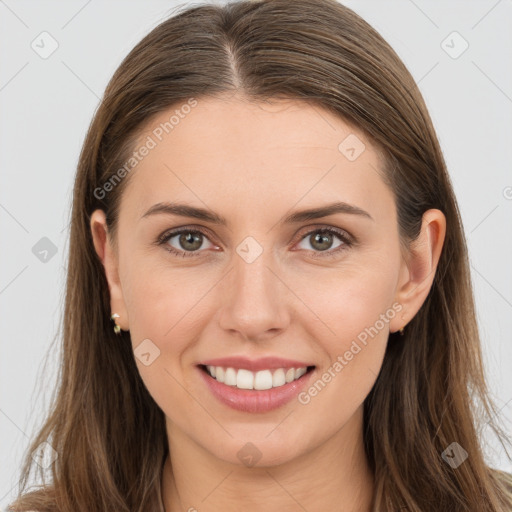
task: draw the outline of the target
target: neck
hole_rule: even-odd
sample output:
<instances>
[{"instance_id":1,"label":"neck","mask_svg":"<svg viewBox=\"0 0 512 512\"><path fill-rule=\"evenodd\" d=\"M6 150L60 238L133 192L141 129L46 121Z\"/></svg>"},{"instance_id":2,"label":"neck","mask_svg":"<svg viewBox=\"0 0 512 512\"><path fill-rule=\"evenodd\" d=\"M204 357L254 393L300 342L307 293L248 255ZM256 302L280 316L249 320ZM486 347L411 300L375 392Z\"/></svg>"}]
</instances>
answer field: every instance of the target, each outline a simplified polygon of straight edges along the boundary
<instances>
[{"instance_id":1,"label":"neck","mask_svg":"<svg viewBox=\"0 0 512 512\"><path fill-rule=\"evenodd\" d=\"M362 408L337 433L324 443L279 466L249 467L229 463L214 457L191 439L182 431L174 427L168 428L170 454L165 463L162 475L162 497L166 512L186 512L191 511L212 512L220 510L231 512L242 510L249 512L260 512L264 503L266 512L280 512L284 510L336 510L342 512L370 512L372 504L374 480L364 450L362 431Z\"/></svg>"}]
</instances>

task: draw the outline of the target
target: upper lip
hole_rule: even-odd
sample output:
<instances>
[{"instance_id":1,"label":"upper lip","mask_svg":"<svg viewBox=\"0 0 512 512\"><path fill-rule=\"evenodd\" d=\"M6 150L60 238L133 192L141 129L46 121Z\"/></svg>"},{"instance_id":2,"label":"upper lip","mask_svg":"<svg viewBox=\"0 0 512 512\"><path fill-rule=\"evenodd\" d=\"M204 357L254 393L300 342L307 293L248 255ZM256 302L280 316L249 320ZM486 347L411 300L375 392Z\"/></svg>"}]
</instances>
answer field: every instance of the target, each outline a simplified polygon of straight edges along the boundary
<instances>
[{"instance_id":1,"label":"upper lip","mask_svg":"<svg viewBox=\"0 0 512 512\"><path fill-rule=\"evenodd\" d=\"M238 369L246 369L252 371L258 371L267 369L290 368L298 368L312 366L312 365L304 362L276 357L270 356L257 359L250 359L246 357L238 356L233 356L229 357L219 358L203 361L199 364L207 366L218 366L226 368L230 367Z\"/></svg>"}]
</instances>

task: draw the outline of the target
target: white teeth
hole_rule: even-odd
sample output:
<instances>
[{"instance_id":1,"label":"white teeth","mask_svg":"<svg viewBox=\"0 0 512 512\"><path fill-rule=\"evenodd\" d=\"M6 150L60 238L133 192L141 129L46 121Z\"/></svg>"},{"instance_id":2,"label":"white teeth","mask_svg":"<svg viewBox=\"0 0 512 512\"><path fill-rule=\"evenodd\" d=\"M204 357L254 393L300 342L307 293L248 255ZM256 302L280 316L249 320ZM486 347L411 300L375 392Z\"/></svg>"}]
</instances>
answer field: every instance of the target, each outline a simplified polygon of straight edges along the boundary
<instances>
[{"instance_id":1,"label":"white teeth","mask_svg":"<svg viewBox=\"0 0 512 512\"><path fill-rule=\"evenodd\" d=\"M237 373L236 380L236 387L243 389L254 389L253 383L254 385L254 377L253 373L249 371L244 369L240 369ZM229 384L227 381L225 384Z\"/></svg>"},{"instance_id":2,"label":"white teeth","mask_svg":"<svg viewBox=\"0 0 512 512\"><path fill-rule=\"evenodd\" d=\"M223 383L224 381L225 370L221 367L214 367L214 371L215 375L213 375L218 381Z\"/></svg>"},{"instance_id":3,"label":"white teeth","mask_svg":"<svg viewBox=\"0 0 512 512\"><path fill-rule=\"evenodd\" d=\"M262 370L264 371L259 371L255 374L254 383L254 390L264 390L269 389L273 387L273 382L272 375L270 370Z\"/></svg>"},{"instance_id":4,"label":"white teeth","mask_svg":"<svg viewBox=\"0 0 512 512\"><path fill-rule=\"evenodd\" d=\"M218 366L212 366L208 365L207 368L208 373L219 382L242 389L255 390L264 390L279 387L298 379L307 372L307 367L285 369L281 368L274 370L262 370L257 372L253 372L246 369L240 369L236 370L231 367L225 368Z\"/></svg>"},{"instance_id":5,"label":"white teeth","mask_svg":"<svg viewBox=\"0 0 512 512\"><path fill-rule=\"evenodd\" d=\"M278 387L284 385L286 382L284 369L276 369L274 373L272 379L272 386L274 387Z\"/></svg>"},{"instance_id":6,"label":"white teeth","mask_svg":"<svg viewBox=\"0 0 512 512\"><path fill-rule=\"evenodd\" d=\"M224 383L231 386L236 386L237 384L237 372L232 368L227 368L225 372L224 379Z\"/></svg>"},{"instance_id":7,"label":"white teeth","mask_svg":"<svg viewBox=\"0 0 512 512\"><path fill-rule=\"evenodd\" d=\"M295 373L295 379L296 379L303 375L307 372L307 368L303 367L298 369L297 369Z\"/></svg>"}]
</instances>

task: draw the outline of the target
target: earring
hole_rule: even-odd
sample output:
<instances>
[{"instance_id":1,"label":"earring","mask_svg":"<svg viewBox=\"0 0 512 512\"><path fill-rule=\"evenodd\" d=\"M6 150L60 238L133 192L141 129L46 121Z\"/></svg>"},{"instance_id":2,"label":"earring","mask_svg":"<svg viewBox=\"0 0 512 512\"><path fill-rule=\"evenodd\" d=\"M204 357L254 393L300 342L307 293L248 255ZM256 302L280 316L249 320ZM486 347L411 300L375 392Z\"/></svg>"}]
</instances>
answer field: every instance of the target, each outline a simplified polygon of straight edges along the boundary
<instances>
[{"instance_id":1,"label":"earring","mask_svg":"<svg viewBox=\"0 0 512 512\"><path fill-rule=\"evenodd\" d=\"M402 337L404 334L404 328L403 326L400 330L399 328L399 332Z\"/></svg>"},{"instance_id":2,"label":"earring","mask_svg":"<svg viewBox=\"0 0 512 512\"><path fill-rule=\"evenodd\" d=\"M115 322L114 331L116 334L120 334L121 330L121 327L117 324L116 319L120 317L120 315L116 313L113 313L110 318Z\"/></svg>"}]
</instances>

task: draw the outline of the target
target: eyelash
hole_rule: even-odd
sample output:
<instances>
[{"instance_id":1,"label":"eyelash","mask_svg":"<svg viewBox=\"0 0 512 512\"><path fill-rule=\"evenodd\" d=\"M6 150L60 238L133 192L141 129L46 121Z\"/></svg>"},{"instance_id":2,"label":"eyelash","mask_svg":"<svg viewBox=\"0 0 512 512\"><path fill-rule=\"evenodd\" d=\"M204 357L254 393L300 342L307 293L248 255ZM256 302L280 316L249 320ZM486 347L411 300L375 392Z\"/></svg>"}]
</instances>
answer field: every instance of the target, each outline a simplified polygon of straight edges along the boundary
<instances>
[{"instance_id":1,"label":"eyelash","mask_svg":"<svg viewBox=\"0 0 512 512\"><path fill-rule=\"evenodd\" d=\"M313 234L320 233L322 234L327 233L337 236L343 243L334 249L323 251L310 251L313 258L328 258L337 256L341 252L350 248L354 243L353 239L347 235L344 231L330 227L322 227L311 230L301 237L298 243L305 239ZM179 251L166 243L172 238L183 233L201 234L208 239L208 234L202 230L197 228L191 229L182 228L176 231L166 232L159 236L156 242L159 245L167 244L164 249L175 256L184 257L197 257L201 251Z\"/></svg>"}]
</instances>

